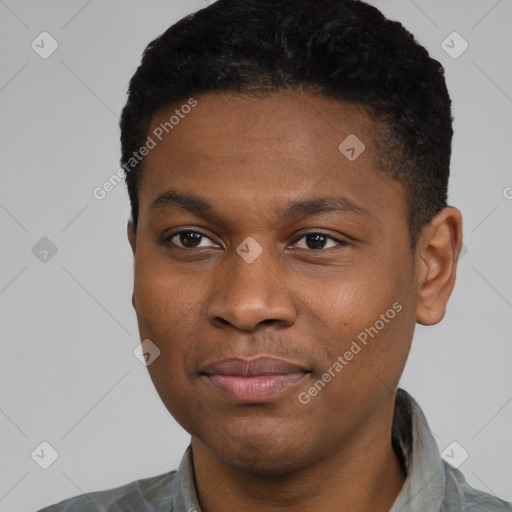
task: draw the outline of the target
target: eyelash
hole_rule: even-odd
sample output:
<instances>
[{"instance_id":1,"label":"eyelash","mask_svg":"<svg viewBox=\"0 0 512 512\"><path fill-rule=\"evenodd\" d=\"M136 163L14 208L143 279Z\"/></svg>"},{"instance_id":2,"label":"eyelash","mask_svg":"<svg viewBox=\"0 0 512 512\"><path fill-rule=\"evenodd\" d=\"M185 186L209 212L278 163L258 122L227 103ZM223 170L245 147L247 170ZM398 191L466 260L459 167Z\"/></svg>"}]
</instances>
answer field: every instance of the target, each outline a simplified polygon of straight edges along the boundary
<instances>
[{"instance_id":1,"label":"eyelash","mask_svg":"<svg viewBox=\"0 0 512 512\"><path fill-rule=\"evenodd\" d=\"M190 250L202 248L194 247L191 248L181 247L175 244L171 244L171 239L178 235L185 233L197 233L213 242L207 234L203 231L199 229L185 229L173 233L165 237L161 242L162 244L166 245L170 244L180 249ZM342 247L352 245L348 242L334 237L326 233L319 231L312 231L303 233L294 241L294 245L299 241L304 238L311 235L320 235L335 242ZM328 250L333 249L332 247L327 249L302 249L311 252L319 252Z\"/></svg>"}]
</instances>

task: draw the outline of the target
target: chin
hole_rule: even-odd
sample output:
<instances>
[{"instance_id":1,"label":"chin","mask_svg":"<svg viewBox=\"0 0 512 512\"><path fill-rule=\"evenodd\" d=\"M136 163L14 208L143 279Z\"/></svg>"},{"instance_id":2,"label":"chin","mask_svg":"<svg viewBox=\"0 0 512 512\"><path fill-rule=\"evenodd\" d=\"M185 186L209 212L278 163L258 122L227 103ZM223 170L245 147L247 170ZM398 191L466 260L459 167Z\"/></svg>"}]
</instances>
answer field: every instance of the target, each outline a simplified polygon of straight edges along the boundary
<instances>
[{"instance_id":1,"label":"chin","mask_svg":"<svg viewBox=\"0 0 512 512\"><path fill-rule=\"evenodd\" d=\"M207 435L199 437L203 443L207 445L222 462L237 469L264 476L279 475L300 469L311 462L308 447L304 442L308 437L304 434L289 431L281 425L273 428L258 429L253 425L245 427L241 426L234 431L230 430L211 429Z\"/></svg>"}]
</instances>

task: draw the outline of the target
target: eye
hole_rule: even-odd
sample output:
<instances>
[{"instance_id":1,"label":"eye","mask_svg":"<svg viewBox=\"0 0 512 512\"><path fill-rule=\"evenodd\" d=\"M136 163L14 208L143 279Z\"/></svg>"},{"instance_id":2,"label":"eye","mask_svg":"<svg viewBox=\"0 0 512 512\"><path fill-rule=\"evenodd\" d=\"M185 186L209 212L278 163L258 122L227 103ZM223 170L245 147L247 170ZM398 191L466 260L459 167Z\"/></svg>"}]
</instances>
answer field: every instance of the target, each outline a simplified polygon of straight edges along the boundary
<instances>
[{"instance_id":1,"label":"eye","mask_svg":"<svg viewBox=\"0 0 512 512\"><path fill-rule=\"evenodd\" d=\"M319 232L310 232L302 235L294 244L298 244L302 239L306 240L302 247L298 247L301 249L307 249L316 250L330 248L334 247L337 245L342 246L346 246L351 245L347 242L333 237L325 233ZM328 240L334 243L329 247L325 247L325 244Z\"/></svg>"},{"instance_id":2,"label":"eye","mask_svg":"<svg viewBox=\"0 0 512 512\"><path fill-rule=\"evenodd\" d=\"M187 229L176 232L170 235L162 241L166 244L171 244L184 249L189 249L209 247L214 247L218 246L202 231L198 230ZM294 245L299 245L299 249L308 249L316 251L323 249L329 249L336 246L346 246L351 245L347 242L324 233L320 232L310 232L302 234L295 242ZM325 245L330 241L332 245ZM304 240L301 247L299 244ZM207 241L211 242L209 245Z\"/></svg>"},{"instance_id":3,"label":"eye","mask_svg":"<svg viewBox=\"0 0 512 512\"><path fill-rule=\"evenodd\" d=\"M166 238L164 241L166 243L170 243L184 249L191 248L198 248L216 246L206 235L204 232L197 230L190 230L184 230L174 233ZM206 244L201 246L201 242L205 240L209 240L213 245ZM175 239L177 241L172 241Z\"/></svg>"}]
</instances>

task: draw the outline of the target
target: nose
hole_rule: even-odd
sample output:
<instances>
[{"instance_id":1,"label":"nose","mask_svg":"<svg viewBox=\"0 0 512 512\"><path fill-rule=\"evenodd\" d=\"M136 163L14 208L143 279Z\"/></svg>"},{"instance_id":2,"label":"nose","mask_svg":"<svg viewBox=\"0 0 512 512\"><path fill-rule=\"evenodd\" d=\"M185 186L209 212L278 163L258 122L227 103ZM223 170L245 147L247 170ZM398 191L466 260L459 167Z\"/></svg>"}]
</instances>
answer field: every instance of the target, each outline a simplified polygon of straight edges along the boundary
<instances>
[{"instance_id":1,"label":"nose","mask_svg":"<svg viewBox=\"0 0 512 512\"><path fill-rule=\"evenodd\" d=\"M290 291L286 284L285 277L279 266L280 262L276 261L270 250L265 250L253 261L249 263L236 252L225 262L225 268L219 278L218 285L213 287L208 305L207 313L210 322L219 326L229 324L240 330L247 331L255 330L259 324L279 323L288 327L295 323L297 315L296 308L290 296Z\"/></svg>"}]
</instances>

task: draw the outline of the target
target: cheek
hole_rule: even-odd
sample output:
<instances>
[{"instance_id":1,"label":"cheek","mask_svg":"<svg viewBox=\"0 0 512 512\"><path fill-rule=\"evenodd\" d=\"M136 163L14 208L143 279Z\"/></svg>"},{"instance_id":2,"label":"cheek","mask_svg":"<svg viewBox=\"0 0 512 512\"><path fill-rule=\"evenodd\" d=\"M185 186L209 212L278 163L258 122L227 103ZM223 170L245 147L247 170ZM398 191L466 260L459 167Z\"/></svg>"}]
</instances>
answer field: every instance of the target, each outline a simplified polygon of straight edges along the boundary
<instances>
[{"instance_id":1,"label":"cheek","mask_svg":"<svg viewBox=\"0 0 512 512\"><path fill-rule=\"evenodd\" d=\"M158 358L147 368L160 395L167 395L169 389L175 388L184 378L183 362L186 358L191 331L197 323L197 308L199 303L192 291L176 283L176 278L171 272L163 273L157 269L158 265L152 265L150 261L141 259L136 265L134 285L134 300L138 323L140 340L148 339L155 344L160 352Z\"/></svg>"},{"instance_id":2,"label":"cheek","mask_svg":"<svg viewBox=\"0 0 512 512\"><path fill-rule=\"evenodd\" d=\"M333 332L337 332L343 339L356 336L365 328L373 325L381 313L385 313L398 298L400 291L397 283L383 276L389 275L388 271L383 271L366 264L359 265L355 263L350 271L341 273L338 278L332 279L308 297L308 308L315 314L319 316L321 323Z\"/></svg>"},{"instance_id":3,"label":"cheek","mask_svg":"<svg viewBox=\"0 0 512 512\"><path fill-rule=\"evenodd\" d=\"M154 334L166 333L166 337L170 338L169 334L181 330L188 325L196 312L194 308L199 304L197 297L197 287L191 285L191 281L183 278L180 273L169 267L169 263L150 250L142 248L138 254L135 265L134 288L134 302L140 329L146 330Z\"/></svg>"},{"instance_id":4,"label":"cheek","mask_svg":"<svg viewBox=\"0 0 512 512\"><path fill-rule=\"evenodd\" d=\"M187 408L195 399L187 383L188 379L185 369L189 348L189 340L194 323L197 323L197 312L194 308L199 303L190 290L176 283L176 278L171 272L163 273L155 269L159 266L147 261L137 263L134 284L134 300L136 308L140 339L148 339L157 346L160 353L147 368L154 386L164 405L185 429L190 428L187 422Z\"/></svg>"},{"instance_id":5,"label":"cheek","mask_svg":"<svg viewBox=\"0 0 512 512\"><path fill-rule=\"evenodd\" d=\"M356 387L363 385L372 387L382 385L393 387L403 369L409 350L415 323L413 298L410 293L412 272L407 267L406 263L390 259L386 262L380 259L379 263L367 265L363 268L344 277L340 282L323 288L322 295L312 296L310 304L312 311L312 317L317 317L320 328L317 342L324 345L323 367L320 372L325 372L338 361L341 365L337 365L335 371L337 385L332 386L333 392L338 389L345 393L349 389L355 392Z\"/></svg>"}]
</instances>

